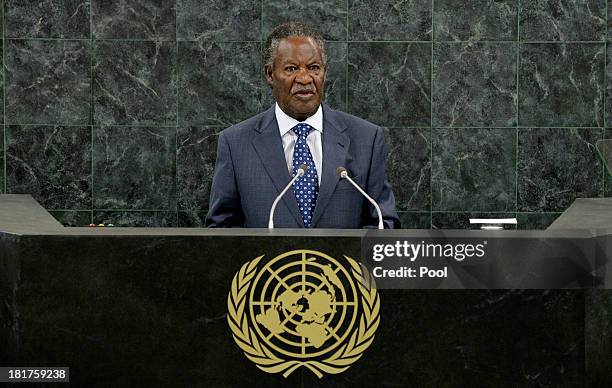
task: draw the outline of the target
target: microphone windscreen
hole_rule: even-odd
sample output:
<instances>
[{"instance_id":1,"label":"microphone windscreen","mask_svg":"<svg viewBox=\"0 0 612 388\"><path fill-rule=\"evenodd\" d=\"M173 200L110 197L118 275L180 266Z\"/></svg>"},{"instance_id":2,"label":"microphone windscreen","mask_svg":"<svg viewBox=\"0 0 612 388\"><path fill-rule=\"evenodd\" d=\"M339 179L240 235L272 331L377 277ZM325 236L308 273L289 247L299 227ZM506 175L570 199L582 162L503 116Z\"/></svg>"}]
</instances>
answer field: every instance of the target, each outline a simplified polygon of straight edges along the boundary
<instances>
[{"instance_id":1,"label":"microphone windscreen","mask_svg":"<svg viewBox=\"0 0 612 388\"><path fill-rule=\"evenodd\" d=\"M337 175L341 177L342 177L342 173L348 171L345 168L340 166L336 170Z\"/></svg>"},{"instance_id":2,"label":"microphone windscreen","mask_svg":"<svg viewBox=\"0 0 612 388\"><path fill-rule=\"evenodd\" d=\"M305 172L304 173L308 170L308 166L304 164L303 164L299 166L299 169L301 169Z\"/></svg>"}]
</instances>

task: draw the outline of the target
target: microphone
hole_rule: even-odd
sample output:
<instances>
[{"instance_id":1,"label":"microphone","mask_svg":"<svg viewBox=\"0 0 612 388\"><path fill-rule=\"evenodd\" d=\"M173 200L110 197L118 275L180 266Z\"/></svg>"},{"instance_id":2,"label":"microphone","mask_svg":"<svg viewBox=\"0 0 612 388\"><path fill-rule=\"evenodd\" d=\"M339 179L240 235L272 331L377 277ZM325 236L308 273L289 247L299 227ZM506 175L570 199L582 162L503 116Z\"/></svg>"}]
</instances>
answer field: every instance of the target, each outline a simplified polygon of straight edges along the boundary
<instances>
[{"instance_id":1,"label":"microphone","mask_svg":"<svg viewBox=\"0 0 612 388\"><path fill-rule=\"evenodd\" d=\"M268 227L268 229L274 229L274 225L273 218L276 206L280 200L287 191L293 184L297 179L304 175L308 169L308 165L302 164L298 168L294 177L293 178L276 198L273 203L270 212Z\"/></svg>"},{"instance_id":2,"label":"microphone","mask_svg":"<svg viewBox=\"0 0 612 388\"><path fill-rule=\"evenodd\" d=\"M376 209L379 221L378 224L378 229L384 229L382 214L379 205L358 185L349 177L347 170L343 167L337 167L336 172L340 177L348 180Z\"/></svg>"}]
</instances>

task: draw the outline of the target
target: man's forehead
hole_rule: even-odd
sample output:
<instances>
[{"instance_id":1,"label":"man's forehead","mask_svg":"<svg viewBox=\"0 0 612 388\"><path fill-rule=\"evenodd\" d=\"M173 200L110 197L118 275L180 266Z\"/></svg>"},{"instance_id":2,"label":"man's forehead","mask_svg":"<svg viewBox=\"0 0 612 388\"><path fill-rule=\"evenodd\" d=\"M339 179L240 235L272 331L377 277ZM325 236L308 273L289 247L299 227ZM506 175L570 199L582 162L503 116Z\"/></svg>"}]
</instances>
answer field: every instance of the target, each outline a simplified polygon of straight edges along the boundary
<instances>
[{"instance_id":1,"label":"man's forehead","mask_svg":"<svg viewBox=\"0 0 612 388\"><path fill-rule=\"evenodd\" d=\"M297 36L289 36L291 37L284 38L280 40L277 50L277 58L281 57L302 56L306 55L314 59L321 60L321 49L315 40L311 37Z\"/></svg>"},{"instance_id":2,"label":"man's forehead","mask_svg":"<svg viewBox=\"0 0 612 388\"><path fill-rule=\"evenodd\" d=\"M304 44L311 45L317 48L318 48L318 45L315 39L311 37L305 36L294 35L282 38L279 42L279 47L280 45L295 44Z\"/></svg>"}]
</instances>

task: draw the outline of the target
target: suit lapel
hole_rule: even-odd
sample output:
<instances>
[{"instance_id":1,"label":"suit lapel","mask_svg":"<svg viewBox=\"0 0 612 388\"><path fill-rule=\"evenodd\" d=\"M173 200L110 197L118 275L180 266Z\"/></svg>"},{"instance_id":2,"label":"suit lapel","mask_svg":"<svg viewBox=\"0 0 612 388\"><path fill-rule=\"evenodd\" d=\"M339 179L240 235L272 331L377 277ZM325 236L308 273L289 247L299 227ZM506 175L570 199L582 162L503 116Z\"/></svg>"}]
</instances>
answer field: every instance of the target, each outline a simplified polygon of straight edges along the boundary
<instances>
[{"instance_id":1,"label":"suit lapel","mask_svg":"<svg viewBox=\"0 0 612 388\"><path fill-rule=\"evenodd\" d=\"M325 210L334 191L337 185L339 178L336 172L337 167L346 166L346 158L348 149L350 144L350 140L344 132L346 130L346 126L340 118L338 114L325 105L323 105L323 125L324 127L322 139L323 156L322 161L322 172L320 190L317 200L311 226L315 226Z\"/></svg>"},{"instance_id":2,"label":"suit lapel","mask_svg":"<svg viewBox=\"0 0 612 388\"><path fill-rule=\"evenodd\" d=\"M281 192L291 179L288 170L278 126L275 116L274 106L264 114L259 127L254 129L259 133L253 139L252 143L267 173L270 177L274 185L277 190L277 194ZM300 226L303 227L303 222L298 205L292 190L290 189L283 197L282 199L292 215Z\"/></svg>"}]
</instances>

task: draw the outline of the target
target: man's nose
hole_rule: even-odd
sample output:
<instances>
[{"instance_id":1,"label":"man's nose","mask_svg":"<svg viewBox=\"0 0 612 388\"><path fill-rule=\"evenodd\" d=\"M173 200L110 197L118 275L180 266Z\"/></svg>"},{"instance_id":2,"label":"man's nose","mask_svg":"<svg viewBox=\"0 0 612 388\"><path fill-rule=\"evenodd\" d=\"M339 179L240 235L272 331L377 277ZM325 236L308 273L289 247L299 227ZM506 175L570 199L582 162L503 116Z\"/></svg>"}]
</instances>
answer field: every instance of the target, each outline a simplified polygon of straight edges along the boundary
<instances>
[{"instance_id":1,"label":"man's nose","mask_svg":"<svg viewBox=\"0 0 612 388\"><path fill-rule=\"evenodd\" d=\"M296 78L296 81L303 84L307 84L312 82L312 77L307 68L300 68L298 71Z\"/></svg>"}]
</instances>

